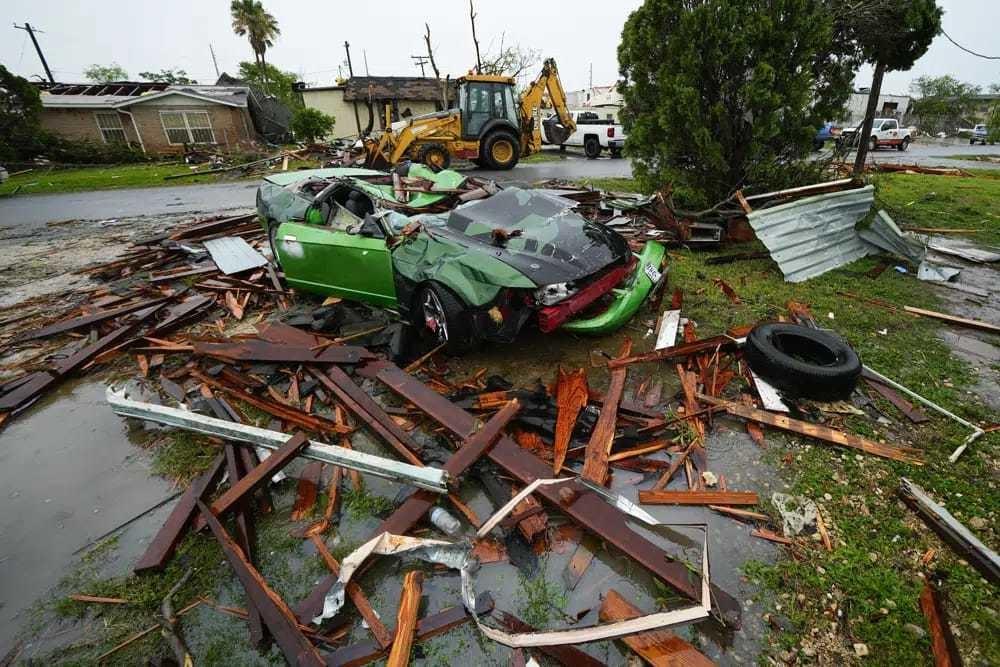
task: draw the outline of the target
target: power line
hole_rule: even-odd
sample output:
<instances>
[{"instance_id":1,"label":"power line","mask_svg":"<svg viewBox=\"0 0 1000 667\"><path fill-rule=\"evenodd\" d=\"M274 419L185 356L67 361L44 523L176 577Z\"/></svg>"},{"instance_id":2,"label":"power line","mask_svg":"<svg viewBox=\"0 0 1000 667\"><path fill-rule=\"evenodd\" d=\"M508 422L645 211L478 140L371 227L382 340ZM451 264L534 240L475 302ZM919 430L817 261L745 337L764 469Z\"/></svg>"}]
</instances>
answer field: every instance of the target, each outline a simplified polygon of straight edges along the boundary
<instances>
[{"instance_id":1,"label":"power line","mask_svg":"<svg viewBox=\"0 0 1000 667\"><path fill-rule=\"evenodd\" d=\"M952 38L941 28L941 33L954 45L964 51L975 56L986 59L995 60L1000 60L1000 56L991 56L978 53L967 48L963 46L957 42Z\"/></svg>"}]
</instances>

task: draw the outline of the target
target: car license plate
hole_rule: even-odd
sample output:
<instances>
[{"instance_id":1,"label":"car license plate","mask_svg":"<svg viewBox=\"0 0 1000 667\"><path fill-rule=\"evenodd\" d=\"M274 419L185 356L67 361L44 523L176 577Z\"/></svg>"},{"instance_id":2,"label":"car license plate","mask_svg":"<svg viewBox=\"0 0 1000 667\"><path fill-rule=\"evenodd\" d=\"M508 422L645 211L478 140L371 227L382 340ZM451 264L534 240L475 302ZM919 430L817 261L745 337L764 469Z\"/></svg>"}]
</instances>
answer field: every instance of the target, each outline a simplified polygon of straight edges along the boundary
<instances>
[{"instance_id":1,"label":"car license plate","mask_svg":"<svg viewBox=\"0 0 1000 667\"><path fill-rule=\"evenodd\" d=\"M654 266L650 264L646 264L644 267L644 271L646 275L650 280L654 284L658 283L661 278L661 274Z\"/></svg>"}]
</instances>

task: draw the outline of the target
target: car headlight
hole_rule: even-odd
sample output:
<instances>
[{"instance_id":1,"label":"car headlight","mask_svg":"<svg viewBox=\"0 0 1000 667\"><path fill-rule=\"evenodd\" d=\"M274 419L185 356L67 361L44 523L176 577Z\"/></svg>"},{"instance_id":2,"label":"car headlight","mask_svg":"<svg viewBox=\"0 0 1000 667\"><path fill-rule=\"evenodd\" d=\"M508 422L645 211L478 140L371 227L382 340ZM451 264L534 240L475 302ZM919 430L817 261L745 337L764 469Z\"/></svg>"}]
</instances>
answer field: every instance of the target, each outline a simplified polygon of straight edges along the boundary
<instances>
[{"instance_id":1,"label":"car headlight","mask_svg":"<svg viewBox=\"0 0 1000 667\"><path fill-rule=\"evenodd\" d=\"M578 291L576 287L570 287L568 283L557 283L544 286L535 291L534 295L536 302L544 306L550 306L564 300Z\"/></svg>"}]
</instances>

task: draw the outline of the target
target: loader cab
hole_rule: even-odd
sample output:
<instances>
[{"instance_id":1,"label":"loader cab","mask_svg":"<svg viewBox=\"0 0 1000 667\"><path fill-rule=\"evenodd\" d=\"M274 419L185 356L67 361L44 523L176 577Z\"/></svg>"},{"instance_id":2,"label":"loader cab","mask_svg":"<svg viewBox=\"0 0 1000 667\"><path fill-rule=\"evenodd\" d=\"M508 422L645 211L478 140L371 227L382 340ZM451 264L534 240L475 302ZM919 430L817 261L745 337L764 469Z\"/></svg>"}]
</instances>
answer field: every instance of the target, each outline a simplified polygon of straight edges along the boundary
<instances>
[{"instance_id":1,"label":"loader cab","mask_svg":"<svg viewBox=\"0 0 1000 667\"><path fill-rule=\"evenodd\" d=\"M478 75L461 78L459 82L459 107L461 111L463 140L475 140L481 138L485 133L499 125L506 126L516 132L519 128L520 114L514 92L514 81L511 77Z\"/></svg>"}]
</instances>

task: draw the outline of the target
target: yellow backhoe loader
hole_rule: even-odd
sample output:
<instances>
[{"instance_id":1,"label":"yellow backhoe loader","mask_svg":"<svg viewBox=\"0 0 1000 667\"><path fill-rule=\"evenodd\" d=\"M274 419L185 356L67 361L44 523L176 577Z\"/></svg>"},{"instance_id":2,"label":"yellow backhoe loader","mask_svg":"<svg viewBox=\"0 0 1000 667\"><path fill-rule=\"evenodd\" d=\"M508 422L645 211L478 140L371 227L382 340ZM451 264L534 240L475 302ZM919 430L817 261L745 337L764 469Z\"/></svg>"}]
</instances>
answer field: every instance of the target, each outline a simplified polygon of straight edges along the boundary
<instances>
[{"instance_id":1,"label":"yellow backhoe loader","mask_svg":"<svg viewBox=\"0 0 1000 667\"><path fill-rule=\"evenodd\" d=\"M368 136L363 139L366 167L387 168L406 160L421 162L436 171L447 168L453 157L471 160L478 165L490 169L511 169L521 158L541 150L541 133L535 119L535 111L541 108L543 94L547 91L556 115L544 121L550 143L561 144L575 131L575 123L567 108L565 95L554 59L545 60L540 74L519 97L515 95L515 79L504 76L470 74L457 80L458 107L414 117L392 124L390 107L386 106L386 129L377 137Z\"/></svg>"}]
</instances>

